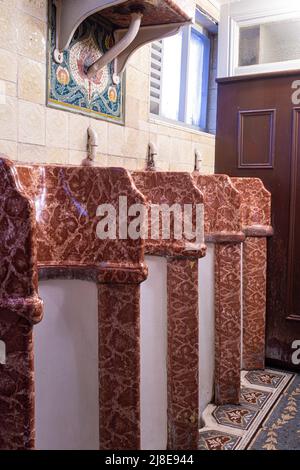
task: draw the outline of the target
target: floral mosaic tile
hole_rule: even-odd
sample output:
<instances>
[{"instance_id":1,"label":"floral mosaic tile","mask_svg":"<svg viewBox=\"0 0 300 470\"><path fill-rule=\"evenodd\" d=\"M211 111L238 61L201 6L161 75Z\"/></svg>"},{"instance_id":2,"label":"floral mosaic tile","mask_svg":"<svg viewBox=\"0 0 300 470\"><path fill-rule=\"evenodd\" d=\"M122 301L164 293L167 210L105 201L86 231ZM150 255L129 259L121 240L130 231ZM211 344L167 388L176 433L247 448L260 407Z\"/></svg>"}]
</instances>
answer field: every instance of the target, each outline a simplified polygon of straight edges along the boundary
<instances>
[{"instance_id":1,"label":"floral mosaic tile","mask_svg":"<svg viewBox=\"0 0 300 470\"><path fill-rule=\"evenodd\" d=\"M246 430L250 427L251 424L254 420L258 413L258 410L252 409L244 406L238 405L223 405L219 406L214 410L213 415L216 421L220 425L227 426L239 429Z\"/></svg>"},{"instance_id":2,"label":"floral mosaic tile","mask_svg":"<svg viewBox=\"0 0 300 470\"><path fill-rule=\"evenodd\" d=\"M242 388L241 391L241 396L240 401L241 405L247 405L255 407L261 409L266 403L272 395L273 394L268 392L249 388Z\"/></svg>"},{"instance_id":3,"label":"floral mosaic tile","mask_svg":"<svg viewBox=\"0 0 300 470\"><path fill-rule=\"evenodd\" d=\"M249 371L245 376L246 380L251 384L256 385L272 388L277 388L280 384L284 378L284 374L275 373L267 371Z\"/></svg>"},{"instance_id":4,"label":"floral mosaic tile","mask_svg":"<svg viewBox=\"0 0 300 470\"><path fill-rule=\"evenodd\" d=\"M267 428L268 418L270 411L274 409L274 405L281 402L288 393L285 391L288 385L293 379L293 374L277 371L269 370L259 371L241 371L241 394L240 405L229 405L217 406L210 403L203 412L202 419L204 426L200 431L200 439L199 444L201 450L240 450L247 449L257 434L258 447L260 445L259 438ZM295 401L298 389L289 395L290 400L283 412L282 416L277 423L279 429L286 419L287 424L293 419L297 418L297 410L295 406ZM268 431L266 446L273 445L273 426ZM284 431L281 436L284 443ZM263 426L266 417L267 420Z\"/></svg>"},{"instance_id":5,"label":"floral mosaic tile","mask_svg":"<svg viewBox=\"0 0 300 470\"><path fill-rule=\"evenodd\" d=\"M75 33L68 49L64 54L63 64L57 64L53 59L53 52L55 48L55 6L50 2L49 16L50 14L49 44L48 51L49 55L48 72L48 90L47 97L49 106L67 110L110 121L124 123L123 89L122 80L119 85L115 85L112 80L112 68L111 63L100 70L93 80L88 80L85 72L87 67L94 62L114 44L112 32L102 25L96 17L90 17L81 24Z\"/></svg>"},{"instance_id":6,"label":"floral mosaic tile","mask_svg":"<svg viewBox=\"0 0 300 470\"><path fill-rule=\"evenodd\" d=\"M236 436L223 432L212 430L205 431L200 431L198 450L203 450L234 450L241 439L237 436Z\"/></svg>"}]
</instances>

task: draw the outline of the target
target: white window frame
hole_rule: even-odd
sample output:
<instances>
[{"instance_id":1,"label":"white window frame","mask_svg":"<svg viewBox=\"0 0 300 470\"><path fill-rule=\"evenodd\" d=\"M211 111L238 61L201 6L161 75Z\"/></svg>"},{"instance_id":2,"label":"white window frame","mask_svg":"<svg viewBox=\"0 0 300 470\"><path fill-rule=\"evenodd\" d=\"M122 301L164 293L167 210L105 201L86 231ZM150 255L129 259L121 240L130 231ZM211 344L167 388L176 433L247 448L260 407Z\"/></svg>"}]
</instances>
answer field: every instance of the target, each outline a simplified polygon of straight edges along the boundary
<instances>
[{"instance_id":1,"label":"white window frame","mask_svg":"<svg viewBox=\"0 0 300 470\"><path fill-rule=\"evenodd\" d=\"M205 34L204 29L196 23L184 29L183 34L183 45L182 52L181 85L182 89L180 91L179 122L183 122L189 126L194 127L203 131L207 130L207 108L208 102L209 80L210 64L211 46L209 37ZM203 122L198 126L192 124L186 123L187 115L188 89L188 68L190 57L190 52L191 34L193 28L206 42L203 63L203 71L206 67L207 75L202 85L201 94L205 93L205 100L201 100L201 110L200 121L204 119L204 124Z\"/></svg>"},{"instance_id":2,"label":"white window frame","mask_svg":"<svg viewBox=\"0 0 300 470\"><path fill-rule=\"evenodd\" d=\"M295 70L300 69L300 59L270 63L258 64L247 66L239 66L239 37L240 27L247 27L256 26L273 22L278 22L286 20L291 20L300 19L300 12L295 10L287 12L279 9L277 12L271 15L269 11L265 11L258 13L250 13L243 15L237 15L229 18L229 52L228 75L233 76L253 74L291 70Z\"/></svg>"},{"instance_id":3,"label":"white window frame","mask_svg":"<svg viewBox=\"0 0 300 470\"><path fill-rule=\"evenodd\" d=\"M180 91L179 114L178 120L169 119L160 114L150 113L151 120L154 121L160 120L183 127L207 133L207 109L208 103L209 81L209 74L211 50L210 39L205 33L205 29L196 23L183 28L182 36L181 67L181 81L180 79L181 87ZM192 29L196 30L198 34L207 40L208 47L206 51L206 56L204 59L204 68L206 63L208 75L205 85L206 91L206 100L202 103L201 110L201 115L205 114L205 126L197 126L186 122L188 87L188 67L189 61L190 39ZM160 77L161 84L163 79L163 59L164 51L162 48L162 65ZM161 95L159 99L161 99Z\"/></svg>"}]
</instances>

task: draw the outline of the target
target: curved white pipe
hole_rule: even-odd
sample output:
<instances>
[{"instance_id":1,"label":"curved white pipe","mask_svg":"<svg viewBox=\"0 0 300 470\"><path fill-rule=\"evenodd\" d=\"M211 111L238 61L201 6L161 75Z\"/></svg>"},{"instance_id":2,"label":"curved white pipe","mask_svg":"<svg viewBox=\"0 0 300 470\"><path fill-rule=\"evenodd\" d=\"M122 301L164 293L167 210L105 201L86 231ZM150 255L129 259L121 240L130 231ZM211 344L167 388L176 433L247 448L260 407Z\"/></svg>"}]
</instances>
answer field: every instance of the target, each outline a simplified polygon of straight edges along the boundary
<instances>
[{"instance_id":1,"label":"curved white pipe","mask_svg":"<svg viewBox=\"0 0 300 470\"><path fill-rule=\"evenodd\" d=\"M156 165L155 158L158 154L157 149L154 143L153 142L149 142L148 146L148 150L147 161L146 169L152 171L156 169Z\"/></svg>"},{"instance_id":2,"label":"curved white pipe","mask_svg":"<svg viewBox=\"0 0 300 470\"><path fill-rule=\"evenodd\" d=\"M87 131L88 135L87 152L87 158L83 160L82 164L85 166L92 166L97 155L98 141L98 136L95 130L90 126L89 127Z\"/></svg>"},{"instance_id":3,"label":"curved white pipe","mask_svg":"<svg viewBox=\"0 0 300 470\"><path fill-rule=\"evenodd\" d=\"M195 166L194 171L200 172L201 170L202 163L203 159L202 155L198 149L195 149Z\"/></svg>"},{"instance_id":4,"label":"curved white pipe","mask_svg":"<svg viewBox=\"0 0 300 470\"><path fill-rule=\"evenodd\" d=\"M93 64L88 68L87 75L90 80L98 71L109 63L113 60L129 46L133 41L137 35L139 31L143 14L139 12L135 12L131 14L131 20L130 25L127 32L119 42L117 43L103 55Z\"/></svg>"},{"instance_id":5,"label":"curved white pipe","mask_svg":"<svg viewBox=\"0 0 300 470\"><path fill-rule=\"evenodd\" d=\"M0 343L0 364L5 365L6 363L6 346L5 342L1 340Z\"/></svg>"}]
</instances>

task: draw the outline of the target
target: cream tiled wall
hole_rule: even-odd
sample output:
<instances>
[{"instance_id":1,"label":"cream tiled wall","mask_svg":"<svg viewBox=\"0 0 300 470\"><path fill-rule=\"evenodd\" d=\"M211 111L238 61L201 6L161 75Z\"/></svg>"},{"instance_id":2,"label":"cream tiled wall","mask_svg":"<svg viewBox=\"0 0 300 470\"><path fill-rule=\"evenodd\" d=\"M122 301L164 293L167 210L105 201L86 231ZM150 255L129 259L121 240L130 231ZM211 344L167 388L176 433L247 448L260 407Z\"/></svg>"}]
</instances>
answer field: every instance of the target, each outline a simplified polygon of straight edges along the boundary
<instances>
[{"instance_id":1,"label":"cream tiled wall","mask_svg":"<svg viewBox=\"0 0 300 470\"><path fill-rule=\"evenodd\" d=\"M51 109L45 105L46 83L47 0L0 0L0 152L15 160L30 162L42 162L79 164L86 157L87 129L90 123L98 133L99 141L97 165L123 166L129 169L140 169L144 168L148 142L152 140L157 146L159 155L157 165L162 170L184 170L189 171L193 170L195 149L199 149L203 157L203 172L214 172L214 151L215 139L213 135L200 132L154 120L149 117L149 92L150 46L145 46L134 54L127 67L126 75L125 126L120 126L69 112ZM191 15L195 5L194 0L177 0ZM219 14L209 0L200 0L198 3L215 15Z\"/></svg>"}]
</instances>

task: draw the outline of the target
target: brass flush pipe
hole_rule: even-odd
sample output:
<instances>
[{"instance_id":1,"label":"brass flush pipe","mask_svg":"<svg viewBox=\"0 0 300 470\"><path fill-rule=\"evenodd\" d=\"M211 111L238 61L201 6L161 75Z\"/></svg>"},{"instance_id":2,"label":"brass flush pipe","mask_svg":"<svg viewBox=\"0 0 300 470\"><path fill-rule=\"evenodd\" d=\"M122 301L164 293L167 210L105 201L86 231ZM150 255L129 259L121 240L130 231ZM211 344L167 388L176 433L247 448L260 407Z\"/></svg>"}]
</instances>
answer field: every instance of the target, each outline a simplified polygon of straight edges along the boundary
<instances>
[{"instance_id":1,"label":"brass flush pipe","mask_svg":"<svg viewBox=\"0 0 300 470\"><path fill-rule=\"evenodd\" d=\"M141 12L132 12L131 15L131 20L130 25L127 32L118 43L117 43L103 55L93 64L87 69L87 75L89 79L92 79L99 70L104 67L113 60L129 46L133 41L136 37L138 33L140 28L143 15Z\"/></svg>"}]
</instances>

